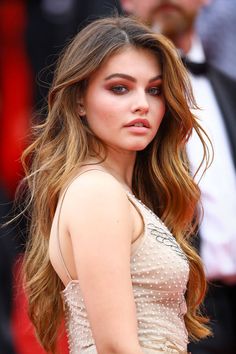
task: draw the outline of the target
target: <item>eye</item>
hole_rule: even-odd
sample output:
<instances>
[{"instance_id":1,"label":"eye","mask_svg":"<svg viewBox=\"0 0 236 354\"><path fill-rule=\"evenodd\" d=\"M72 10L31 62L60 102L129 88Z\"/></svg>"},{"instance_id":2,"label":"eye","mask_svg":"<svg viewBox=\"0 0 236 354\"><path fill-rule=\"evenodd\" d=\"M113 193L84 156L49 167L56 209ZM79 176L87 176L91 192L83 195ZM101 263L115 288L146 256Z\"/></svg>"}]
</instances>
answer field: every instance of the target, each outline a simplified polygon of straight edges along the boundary
<instances>
[{"instance_id":1,"label":"eye","mask_svg":"<svg viewBox=\"0 0 236 354\"><path fill-rule=\"evenodd\" d=\"M123 85L114 85L116 86L112 86L110 89L111 91L117 94L123 94L127 92L129 90Z\"/></svg>"},{"instance_id":2,"label":"eye","mask_svg":"<svg viewBox=\"0 0 236 354\"><path fill-rule=\"evenodd\" d=\"M162 86L152 86L154 87L150 87L148 90L149 93L154 96L160 96L162 92L161 87Z\"/></svg>"}]
</instances>

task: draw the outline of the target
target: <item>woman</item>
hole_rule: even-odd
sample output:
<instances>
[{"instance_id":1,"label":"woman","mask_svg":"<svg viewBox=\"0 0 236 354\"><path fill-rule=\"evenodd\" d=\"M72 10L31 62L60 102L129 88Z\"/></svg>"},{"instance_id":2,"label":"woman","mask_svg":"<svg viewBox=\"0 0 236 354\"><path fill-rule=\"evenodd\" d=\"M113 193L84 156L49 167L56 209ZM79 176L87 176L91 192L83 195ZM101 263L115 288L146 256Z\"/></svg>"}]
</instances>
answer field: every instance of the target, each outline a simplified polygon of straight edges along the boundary
<instances>
[{"instance_id":1,"label":"woman","mask_svg":"<svg viewBox=\"0 0 236 354\"><path fill-rule=\"evenodd\" d=\"M209 334L205 318L200 315L198 309L205 292L205 279L200 259L190 246L188 240L197 222L197 205L200 196L198 187L190 175L185 150L186 143L193 129L197 132L203 144L206 159L207 151L199 125L189 108L194 102L185 71L171 43L134 20L126 18L108 18L95 21L79 33L65 51L58 65L49 97L48 116L44 124L36 128L37 135L35 141L25 152L24 161L30 192L31 222L31 236L25 259L26 287L29 299L29 313L39 339L46 350L54 353L58 327L63 316L63 300L67 321L70 353L128 354L155 353L186 353L188 338L197 340Z\"/></svg>"}]
</instances>

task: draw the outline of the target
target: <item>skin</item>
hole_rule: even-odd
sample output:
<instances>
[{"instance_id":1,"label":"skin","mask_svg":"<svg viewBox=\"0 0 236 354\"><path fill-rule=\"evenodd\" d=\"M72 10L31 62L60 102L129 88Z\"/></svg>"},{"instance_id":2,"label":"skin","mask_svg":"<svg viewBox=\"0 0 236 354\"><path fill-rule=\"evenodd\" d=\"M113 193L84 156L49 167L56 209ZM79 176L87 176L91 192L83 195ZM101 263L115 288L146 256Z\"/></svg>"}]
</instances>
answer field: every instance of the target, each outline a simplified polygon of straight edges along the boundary
<instances>
[{"instance_id":1,"label":"skin","mask_svg":"<svg viewBox=\"0 0 236 354\"><path fill-rule=\"evenodd\" d=\"M96 135L105 142L108 148L108 158L101 164L84 167L79 173L89 170L75 179L68 188L61 210L60 221L60 243L64 260L73 279L79 279L81 290L98 352L104 354L120 353L125 354L143 354L138 340L136 312L130 272L130 263L131 245L143 232L143 222L139 213L129 201L125 189L131 190L132 173L137 151L145 148L152 140L157 132L165 112L165 106L164 99L161 93L161 72L158 60L152 53L146 50L128 48L106 60L89 81L87 90L84 96L80 98L78 108L83 119L87 119L87 123ZM50 260L65 286L69 283L58 254L57 228L58 208L53 223L50 240ZM127 128L126 124L137 118L147 119L149 125L149 129ZM92 171L93 167L101 171Z\"/></svg>"},{"instance_id":2,"label":"skin","mask_svg":"<svg viewBox=\"0 0 236 354\"><path fill-rule=\"evenodd\" d=\"M88 88L80 104L83 108L88 123L93 132L107 145L109 152L106 167L110 166L113 173L121 183L125 184L127 188L131 188L132 173L136 157L136 151L143 150L153 139L157 132L165 112L165 105L163 97L161 93L161 72L159 64L156 57L147 50L129 48L107 60L97 72L92 77L89 82ZM132 121L139 118L148 120L150 127L143 132L142 129L125 127ZM118 164L120 172L116 171L116 165ZM116 160L114 167L112 160ZM123 164L122 173L120 168Z\"/></svg>"},{"instance_id":3,"label":"skin","mask_svg":"<svg viewBox=\"0 0 236 354\"><path fill-rule=\"evenodd\" d=\"M211 0L148 0L144 1L140 0L120 0L124 10L131 14L133 14L149 24L157 31L169 37L177 47L183 50L183 52L187 53L191 47L191 43L195 32L194 24L197 16L200 10L203 6L208 4Z\"/></svg>"}]
</instances>

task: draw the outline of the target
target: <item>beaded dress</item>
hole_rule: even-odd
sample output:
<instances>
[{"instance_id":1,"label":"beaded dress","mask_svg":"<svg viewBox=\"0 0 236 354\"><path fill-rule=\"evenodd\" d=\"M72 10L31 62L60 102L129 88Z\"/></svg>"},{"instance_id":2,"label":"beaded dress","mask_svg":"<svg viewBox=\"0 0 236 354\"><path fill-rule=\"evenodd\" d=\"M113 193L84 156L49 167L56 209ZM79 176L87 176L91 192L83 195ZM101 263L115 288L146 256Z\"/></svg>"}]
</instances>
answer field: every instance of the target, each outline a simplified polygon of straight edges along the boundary
<instances>
[{"instance_id":1,"label":"beaded dress","mask_svg":"<svg viewBox=\"0 0 236 354\"><path fill-rule=\"evenodd\" d=\"M185 255L173 236L161 220L149 209L131 193L127 191L127 196L129 200L136 208L143 218L144 226L144 231L142 236L132 244L130 264L133 292L136 308L138 327L138 338L144 354L171 353L187 353L188 334L184 322L184 316L186 312L185 292L189 273L189 265ZM96 348L90 327L85 306L81 294L79 280L74 280L70 277L71 280L61 294L65 305L65 312L69 349L69 354L97 354ZM69 277L69 275L61 253L62 260L66 271Z\"/></svg>"}]
</instances>

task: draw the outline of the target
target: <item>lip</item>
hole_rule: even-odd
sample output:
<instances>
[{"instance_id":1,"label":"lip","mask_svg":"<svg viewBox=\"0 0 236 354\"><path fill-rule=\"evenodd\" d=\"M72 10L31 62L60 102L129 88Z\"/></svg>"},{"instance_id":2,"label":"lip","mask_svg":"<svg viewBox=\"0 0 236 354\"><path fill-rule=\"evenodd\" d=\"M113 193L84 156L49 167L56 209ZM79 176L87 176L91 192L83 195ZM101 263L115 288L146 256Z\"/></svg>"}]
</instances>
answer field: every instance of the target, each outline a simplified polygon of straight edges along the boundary
<instances>
[{"instance_id":1,"label":"lip","mask_svg":"<svg viewBox=\"0 0 236 354\"><path fill-rule=\"evenodd\" d=\"M131 121L127 124L126 123L125 127L134 127L134 125L137 123L141 123L144 125L141 127L135 127L136 128L150 128L150 125L148 120L146 119L139 118L135 119Z\"/></svg>"},{"instance_id":2,"label":"lip","mask_svg":"<svg viewBox=\"0 0 236 354\"><path fill-rule=\"evenodd\" d=\"M179 7L174 4L170 3L165 3L167 4L163 4L159 6L158 7L158 11L169 12L175 11L179 11Z\"/></svg>"}]
</instances>

